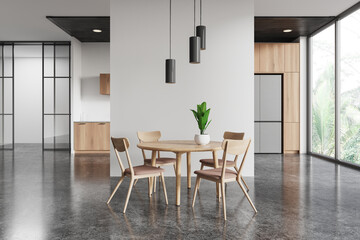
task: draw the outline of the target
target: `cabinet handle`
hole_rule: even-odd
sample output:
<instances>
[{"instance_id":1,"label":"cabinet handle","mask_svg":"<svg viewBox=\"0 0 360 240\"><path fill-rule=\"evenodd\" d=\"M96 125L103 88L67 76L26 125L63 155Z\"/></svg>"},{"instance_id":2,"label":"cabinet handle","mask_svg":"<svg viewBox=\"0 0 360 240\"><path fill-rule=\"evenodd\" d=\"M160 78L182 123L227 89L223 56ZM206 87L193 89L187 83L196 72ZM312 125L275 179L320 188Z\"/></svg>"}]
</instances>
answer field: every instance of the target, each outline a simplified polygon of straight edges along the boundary
<instances>
[{"instance_id":1,"label":"cabinet handle","mask_svg":"<svg viewBox=\"0 0 360 240\"><path fill-rule=\"evenodd\" d=\"M107 123L100 123L97 125L105 125Z\"/></svg>"},{"instance_id":2,"label":"cabinet handle","mask_svg":"<svg viewBox=\"0 0 360 240\"><path fill-rule=\"evenodd\" d=\"M78 123L78 125L85 125L87 123Z\"/></svg>"}]
</instances>

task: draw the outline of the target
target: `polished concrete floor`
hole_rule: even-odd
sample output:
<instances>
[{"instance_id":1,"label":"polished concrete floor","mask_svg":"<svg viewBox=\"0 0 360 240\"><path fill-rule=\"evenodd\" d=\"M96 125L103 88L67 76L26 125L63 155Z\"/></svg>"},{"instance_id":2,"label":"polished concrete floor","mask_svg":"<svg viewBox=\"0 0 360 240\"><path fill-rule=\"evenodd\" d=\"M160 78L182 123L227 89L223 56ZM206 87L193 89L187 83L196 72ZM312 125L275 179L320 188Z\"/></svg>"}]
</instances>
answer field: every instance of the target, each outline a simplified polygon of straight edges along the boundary
<instances>
[{"instance_id":1,"label":"polished concrete floor","mask_svg":"<svg viewBox=\"0 0 360 240\"><path fill-rule=\"evenodd\" d=\"M236 183L228 184L226 191L228 220L224 223L221 205L215 198L215 188L212 184L203 180L194 210L190 207L193 190L186 190L186 179L183 178L181 207L175 207L174 178L168 177L166 181L169 198L169 206L165 205L162 189L158 191L150 200L147 196L147 184L145 180L139 181L133 190L126 214L121 214L129 182L127 178L122 185L111 203L111 208L104 203L117 182L117 178L109 178L109 162L107 156L90 157L86 156L71 158L68 152L42 152L38 146L33 145L17 146L15 151L0 151L0 239L189 239L360 239L360 172L309 156L256 155L255 168L256 178L245 178L251 189L249 193L259 212L255 216L252 209Z\"/></svg>"}]
</instances>

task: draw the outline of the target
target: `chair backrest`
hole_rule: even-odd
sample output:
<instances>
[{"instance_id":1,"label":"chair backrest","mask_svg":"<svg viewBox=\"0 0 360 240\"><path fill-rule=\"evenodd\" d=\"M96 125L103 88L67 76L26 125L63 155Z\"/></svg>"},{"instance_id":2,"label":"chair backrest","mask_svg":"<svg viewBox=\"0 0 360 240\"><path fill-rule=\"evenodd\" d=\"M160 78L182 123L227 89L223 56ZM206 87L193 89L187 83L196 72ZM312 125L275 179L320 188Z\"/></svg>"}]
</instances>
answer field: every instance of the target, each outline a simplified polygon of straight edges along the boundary
<instances>
[{"instance_id":1,"label":"chair backrest","mask_svg":"<svg viewBox=\"0 0 360 240\"><path fill-rule=\"evenodd\" d=\"M226 131L226 133L225 131L223 137L224 139L239 140L243 140L245 133L241 132L237 133L239 132L230 132Z\"/></svg>"},{"instance_id":2,"label":"chair backrest","mask_svg":"<svg viewBox=\"0 0 360 240\"><path fill-rule=\"evenodd\" d=\"M111 139L115 152L116 156L122 172L123 175L125 171L125 170L120 157L119 152L125 152L130 170L131 171L131 175L134 175L133 167L131 161L128 151L128 149L130 146L130 144L128 138L117 138L111 137Z\"/></svg>"},{"instance_id":3,"label":"chair backrest","mask_svg":"<svg viewBox=\"0 0 360 240\"><path fill-rule=\"evenodd\" d=\"M156 131L144 132L138 131L137 134L138 138L140 143L147 142L158 142L161 137L161 133L160 131ZM142 149L143 158L146 159L146 155L144 150ZM160 157L160 153L158 151L158 157Z\"/></svg>"},{"instance_id":4,"label":"chair backrest","mask_svg":"<svg viewBox=\"0 0 360 240\"><path fill-rule=\"evenodd\" d=\"M225 139L223 142L222 147L224 150L223 154L222 179L225 175L226 163L226 155L228 154L235 155L235 161L234 159L235 163L239 155L243 155L243 157L240 166L237 171L239 177L243 167L246 157L251 141L251 139L241 140L235 140Z\"/></svg>"},{"instance_id":5,"label":"chair backrest","mask_svg":"<svg viewBox=\"0 0 360 240\"><path fill-rule=\"evenodd\" d=\"M160 131L156 131L144 132L138 131L137 134L138 138L140 142L154 142L159 141L159 140L161 137L161 133Z\"/></svg>"}]
</instances>

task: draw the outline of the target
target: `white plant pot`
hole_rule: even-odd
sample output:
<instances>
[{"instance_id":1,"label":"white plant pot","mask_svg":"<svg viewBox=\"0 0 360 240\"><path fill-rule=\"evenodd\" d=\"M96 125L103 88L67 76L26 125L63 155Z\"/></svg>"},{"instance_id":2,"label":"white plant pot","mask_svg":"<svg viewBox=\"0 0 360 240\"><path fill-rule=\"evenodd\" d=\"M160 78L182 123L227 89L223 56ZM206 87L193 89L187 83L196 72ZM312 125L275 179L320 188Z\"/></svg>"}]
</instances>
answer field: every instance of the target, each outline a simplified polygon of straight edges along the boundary
<instances>
[{"instance_id":1,"label":"white plant pot","mask_svg":"<svg viewBox=\"0 0 360 240\"><path fill-rule=\"evenodd\" d=\"M195 134L194 141L195 139L196 144L201 145L205 145L209 143L210 141L210 135L206 134Z\"/></svg>"}]
</instances>

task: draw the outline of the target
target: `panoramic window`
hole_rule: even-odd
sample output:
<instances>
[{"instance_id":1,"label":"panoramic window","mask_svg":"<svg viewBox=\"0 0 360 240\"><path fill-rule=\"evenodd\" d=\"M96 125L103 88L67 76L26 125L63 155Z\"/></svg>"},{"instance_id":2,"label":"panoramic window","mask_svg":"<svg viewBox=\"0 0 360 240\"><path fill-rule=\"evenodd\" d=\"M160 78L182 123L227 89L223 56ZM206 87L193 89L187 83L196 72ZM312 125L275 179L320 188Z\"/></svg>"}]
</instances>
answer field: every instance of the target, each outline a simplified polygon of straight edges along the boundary
<instances>
[{"instance_id":1,"label":"panoramic window","mask_svg":"<svg viewBox=\"0 0 360 240\"><path fill-rule=\"evenodd\" d=\"M311 41L312 53L311 80L312 78L312 121L312 133L311 137L312 143L312 152L332 157L335 157L335 25L330 26L312 37Z\"/></svg>"},{"instance_id":2,"label":"panoramic window","mask_svg":"<svg viewBox=\"0 0 360 240\"><path fill-rule=\"evenodd\" d=\"M359 10L339 21L340 32L339 30L340 63L339 67L340 71L340 135L340 159L346 161L353 163L360 164L360 43L360 10Z\"/></svg>"}]
</instances>

